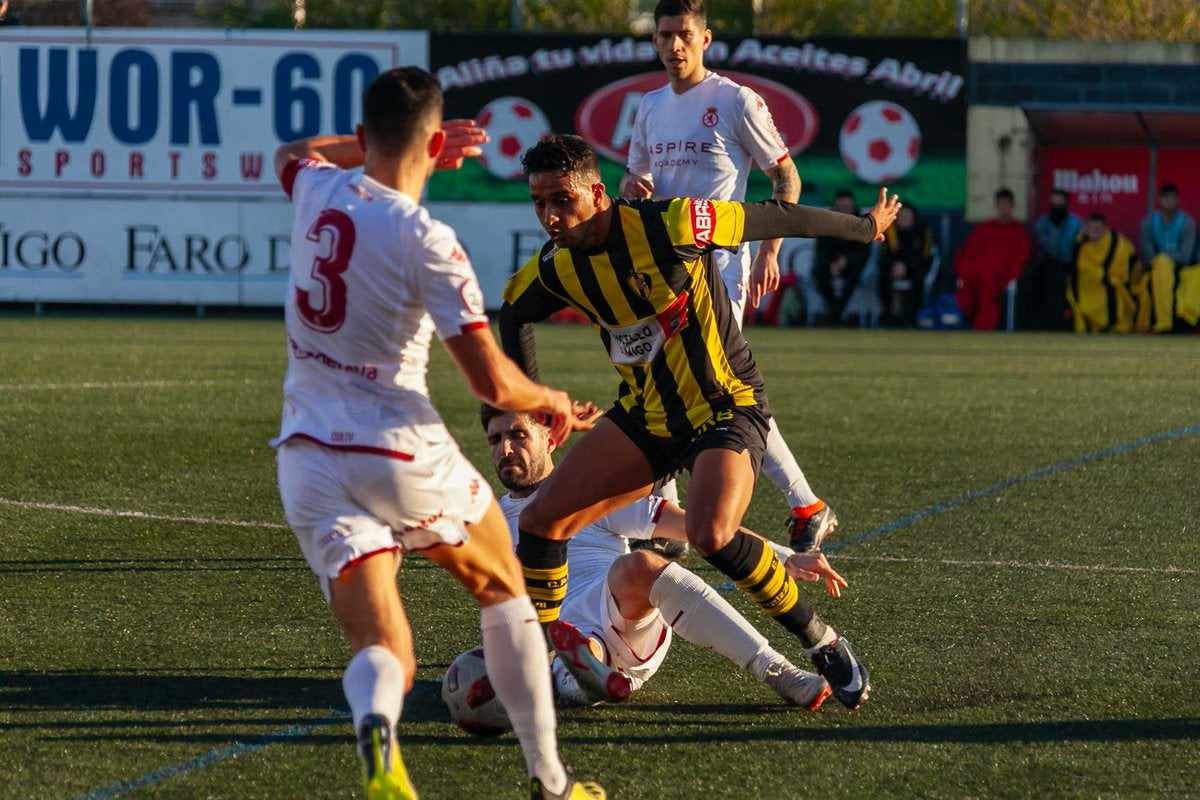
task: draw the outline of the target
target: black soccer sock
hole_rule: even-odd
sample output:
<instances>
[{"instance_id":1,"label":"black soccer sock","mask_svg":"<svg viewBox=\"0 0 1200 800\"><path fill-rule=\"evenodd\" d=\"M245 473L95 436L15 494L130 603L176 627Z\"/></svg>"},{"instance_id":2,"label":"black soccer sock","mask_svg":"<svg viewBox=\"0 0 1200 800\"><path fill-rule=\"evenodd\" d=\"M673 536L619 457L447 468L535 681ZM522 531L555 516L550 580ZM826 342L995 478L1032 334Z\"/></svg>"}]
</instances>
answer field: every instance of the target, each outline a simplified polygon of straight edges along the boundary
<instances>
[{"instance_id":1,"label":"black soccer sock","mask_svg":"<svg viewBox=\"0 0 1200 800\"><path fill-rule=\"evenodd\" d=\"M545 625L558 619L560 608L566 593L567 581L567 540L555 541L519 529L516 553L521 564L527 590L537 612L539 622Z\"/></svg>"},{"instance_id":2,"label":"black soccer sock","mask_svg":"<svg viewBox=\"0 0 1200 800\"><path fill-rule=\"evenodd\" d=\"M813 608L799 592L797 584L785 571L782 563L772 550L760 539L739 530L725 546L704 559L732 580L758 604L764 613L772 617L800 640L805 648L813 648L825 633L826 626L815 614Z\"/></svg>"}]
</instances>

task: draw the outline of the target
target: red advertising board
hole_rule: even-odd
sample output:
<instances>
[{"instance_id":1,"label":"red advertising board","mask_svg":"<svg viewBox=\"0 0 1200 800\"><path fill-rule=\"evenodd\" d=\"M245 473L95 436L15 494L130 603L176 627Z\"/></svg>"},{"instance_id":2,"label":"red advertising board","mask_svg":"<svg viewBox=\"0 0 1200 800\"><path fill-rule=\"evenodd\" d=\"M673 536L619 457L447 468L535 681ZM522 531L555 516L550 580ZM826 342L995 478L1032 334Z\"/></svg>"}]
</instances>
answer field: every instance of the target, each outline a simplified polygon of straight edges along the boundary
<instances>
[{"instance_id":1,"label":"red advertising board","mask_svg":"<svg viewBox=\"0 0 1200 800\"><path fill-rule=\"evenodd\" d=\"M1084 218L1095 211L1105 214L1110 225L1136 242L1140 223L1149 208L1147 199L1155 192L1151 184L1149 147L1090 147L1047 146L1042 149L1041 176L1038 207L1044 210L1048 204L1048 194L1053 189L1061 189L1068 193L1072 210Z\"/></svg>"}]
</instances>

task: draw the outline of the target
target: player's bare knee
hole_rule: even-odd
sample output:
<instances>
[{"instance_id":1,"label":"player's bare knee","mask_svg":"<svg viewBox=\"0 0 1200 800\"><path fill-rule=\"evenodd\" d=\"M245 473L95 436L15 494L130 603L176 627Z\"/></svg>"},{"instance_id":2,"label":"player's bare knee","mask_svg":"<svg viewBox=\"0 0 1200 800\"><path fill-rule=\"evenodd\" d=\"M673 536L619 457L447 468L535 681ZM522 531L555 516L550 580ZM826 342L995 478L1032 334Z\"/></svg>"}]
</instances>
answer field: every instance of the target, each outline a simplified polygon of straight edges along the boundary
<instances>
[{"instance_id":1,"label":"player's bare knee","mask_svg":"<svg viewBox=\"0 0 1200 800\"><path fill-rule=\"evenodd\" d=\"M622 584L644 586L647 592L670 562L658 554L644 550L638 550L622 556L615 560L609 569L610 583L615 579Z\"/></svg>"},{"instance_id":2,"label":"player's bare knee","mask_svg":"<svg viewBox=\"0 0 1200 800\"><path fill-rule=\"evenodd\" d=\"M706 524L689 525L687 531L689 542L699 555L706 556L716 552L726 545L732 538L737 526L728 527L712 523Z\"/></svg>"}]
</instances>

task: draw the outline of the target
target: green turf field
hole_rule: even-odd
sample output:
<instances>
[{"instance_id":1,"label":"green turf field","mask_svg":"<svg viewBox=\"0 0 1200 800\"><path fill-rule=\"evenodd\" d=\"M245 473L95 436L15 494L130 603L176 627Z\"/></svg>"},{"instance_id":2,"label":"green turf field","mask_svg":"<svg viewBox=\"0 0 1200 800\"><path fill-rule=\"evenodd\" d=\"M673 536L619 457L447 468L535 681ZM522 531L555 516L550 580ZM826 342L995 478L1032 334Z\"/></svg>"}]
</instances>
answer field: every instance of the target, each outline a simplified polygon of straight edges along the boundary
<instances>
[{"instance_id":1,"label":"green turf field","mask_svg":"<svg viewBox=\"0 0 1200 800\"><path fill-rule=\"evenodd\" d=\"M567 713L559 729L566 759L580 775L603 780L613 798L1147 798L1200 796L1200 339L750 329L777 415L811 480L843 520L832 561L851 583L842 601L809 595L873 669L875 694L855 715L831 701L816 715L784 707L771 693L712 654L678 642L661 672L625 706ZM0 471L0 798L352 798L359 780L338 678L348 654L281 518L268 439L276 428L285 355L282 324L276 321L8 318L0 318L3 467ZM415 556L402 571L401 590L413 618L422 670L406 705L402 739L409 769L425 798L527 797L515 739L473 739L448 723L437 692L448 660L479 640L472 603L438 571ZM615 380L588 330L563 328L539 332L543 377L600 403L612 399ZM473 403L440 350L432 376L435 397L469 456L487 468ZM747 524L776 536L784 502L771 486L759 486ZM784 651L798 658L797 648L764 618L753 617ZM693 557L688 564L717 584L723 579Z\"/></svg>"}]
</instances>

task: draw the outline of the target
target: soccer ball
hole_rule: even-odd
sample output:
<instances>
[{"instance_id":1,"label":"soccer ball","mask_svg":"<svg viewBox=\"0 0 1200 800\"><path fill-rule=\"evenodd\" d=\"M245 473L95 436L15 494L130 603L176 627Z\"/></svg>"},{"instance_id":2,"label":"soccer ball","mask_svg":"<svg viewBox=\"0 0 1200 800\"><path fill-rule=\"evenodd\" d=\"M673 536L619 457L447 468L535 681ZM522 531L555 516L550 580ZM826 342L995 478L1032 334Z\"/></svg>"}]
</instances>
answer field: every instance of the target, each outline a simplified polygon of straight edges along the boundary
<instances>
[{"instance_id":1,"label":"soccer ball","mask_svg":"<svg viewBox=\"0 0 1200 800\"><path fill-rule=\"evenodd\" d=\"M496 696L487 674L482 646L461 653L452 661L443 678L442 687L442 698L449 710L451 719L463 729L473 734L483 736L497 736L513 729L506 711Z\"/></svg>"},{"instance_id":2,"label":"soccer ball","mask_svg":"<svg viewBox=\"0 0 1200 800\"><path fill-rule=\"evenodd\" d=\"M482 146L481 162L492 175L505 180L524 178L520 160L522 155L544 135L550 132L551 127L545 115L539 107L530 101L520 97L506 96L494 100L487 104L476 117L477 124L487 130L490 140Z\"/></svg>"},{"instance_id":3,"label":"soccer ball","mask_svg":"<svg viewBox=\"0 0 1200 800\"><path fill-rule=\"evenodd\" d=\"M840 130L839 145L841 156L851 171L862 180L875 185L883 185L903 177L913 168L919 159L921 144L921 132L915 120L907 110L893 102L876 100L865 103L854 109L845 120Z\"/></svg>"}]
</instances>

